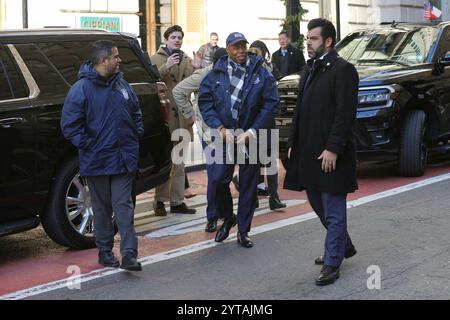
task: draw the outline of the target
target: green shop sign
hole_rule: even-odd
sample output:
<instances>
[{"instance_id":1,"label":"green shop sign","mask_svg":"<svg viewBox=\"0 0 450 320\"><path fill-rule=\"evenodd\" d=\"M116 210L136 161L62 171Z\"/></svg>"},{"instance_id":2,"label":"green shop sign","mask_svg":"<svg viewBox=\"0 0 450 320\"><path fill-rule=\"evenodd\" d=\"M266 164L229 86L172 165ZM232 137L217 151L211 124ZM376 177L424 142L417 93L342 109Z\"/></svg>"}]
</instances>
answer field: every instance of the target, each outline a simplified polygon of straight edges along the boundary
<instances>
[{"instance_id":1,"label":"green shop sign","mask_svg":"<svg viewBox=\"0 0 450 320\"><path fill-rule=\"evenodd\" d=\"M105 29L109 31L116 32L120 32L121 30L120 22L120 18L102 17L81 17L81 28L94 28Z\"/></svg>"}]
</instances>

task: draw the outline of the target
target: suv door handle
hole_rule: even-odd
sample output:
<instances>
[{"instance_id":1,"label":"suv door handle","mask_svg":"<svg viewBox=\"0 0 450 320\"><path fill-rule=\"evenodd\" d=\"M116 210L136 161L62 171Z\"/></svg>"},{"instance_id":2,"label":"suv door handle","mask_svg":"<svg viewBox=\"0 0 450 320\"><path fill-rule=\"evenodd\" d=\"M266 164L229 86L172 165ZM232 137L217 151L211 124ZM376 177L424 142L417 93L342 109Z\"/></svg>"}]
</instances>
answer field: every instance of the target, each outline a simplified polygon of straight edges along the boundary
<instances>
[{"instance_id":1,"label":"suv door handle","mask_svg":"<svg viewBox=\"0 0 450 320\"><path fill-rule=\"evenodd\" d=\"M4 128L10 128L11 126L27 122L27 120L23 118L18 117L16 118L12 118L0 119L0 125Z\"/></svg>"}]
</instances>

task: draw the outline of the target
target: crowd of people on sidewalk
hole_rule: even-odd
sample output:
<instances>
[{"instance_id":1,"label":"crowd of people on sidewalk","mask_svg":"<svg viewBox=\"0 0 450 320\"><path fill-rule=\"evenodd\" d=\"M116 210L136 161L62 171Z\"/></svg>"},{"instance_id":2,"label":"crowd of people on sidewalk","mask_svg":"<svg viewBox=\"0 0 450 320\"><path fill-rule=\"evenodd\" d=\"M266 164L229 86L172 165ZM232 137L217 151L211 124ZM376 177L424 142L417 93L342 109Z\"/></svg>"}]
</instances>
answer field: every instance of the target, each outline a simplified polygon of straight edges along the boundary
<instances>
[{"instance_id":1,"label":"crowd of people on sidewalk","mask_svg":"<svg viewBox=\"0 0 450 320\"><path fill-rule=\"evenodd\" d=\"M313 19L308 24L307 50L310 60L306 63L300 50L292 46L286 30L278 33L280 48L272 56L264 42L257 40L250 43L241 32L231 32L226 39L226 48L218 47L218 33L210 33L210 42L202 45L192 58L181 50L185 33L179 25L173 25L164 32L164 45L149 59L158 68L161 79L167 85L170 104L168 124L171 133L178 129L188 130L192 141L194 122L198 130L206 158L207 186L206 232L216 232L215 241L222 242L228 237L232 228L237 224L237 241L241 247L251 248L254 244L249 235L259 195L268 195L270 210L279 210L287 207L278 196L278 159L271 158L267 164L260 161L261 150L269 156L275 154L269 138L275 125L279 102L276 80L293 73L302 73L293 128L289 142L289 160L284 188L294 190L305 190L309 201L327 231L323 255L316 259L314 263L324 265L316 282L317 286L332 283L339 277L339 269L343 259L355 255L356 251L347 231L346 210L346 196L357 189L355 149L351 129L356 114L358 75L354 67L339 57L335 49L336 31L332 23L324 19ZM139 101L120 71L120 58L117 45L108 41L99 41L94 44L89 61L81 67L78 82L71 88L64 105L61 121L62 132L80 151L80 174L87 178L93 205L96 241L99 252L99 263L108 267L119 267L133 271L142 270L137 258L137 240L134 228L134 211L131 195L132 183L139 156L139 137L143 131ZM196 210L187 206L184 199L196 196L190 187L184 164L173 161L169 181L156 187L153 205L155 216L167 216L166 203L170 205L170 213L195 214ZM120 248L122 263L112 253L114 242L113 212L121 239ZM230 189L231 181L239 192L237 213L233 213L233 201ZM181 139L173 143L184 147L189 142ZM257 146L256 162L252 152L252 144ZM99 158L106 165L99 167ZM94 132L96 136L95 142L91 136ZM220 218L224 222L218 226Z\"/></svg>"}]
</instances>

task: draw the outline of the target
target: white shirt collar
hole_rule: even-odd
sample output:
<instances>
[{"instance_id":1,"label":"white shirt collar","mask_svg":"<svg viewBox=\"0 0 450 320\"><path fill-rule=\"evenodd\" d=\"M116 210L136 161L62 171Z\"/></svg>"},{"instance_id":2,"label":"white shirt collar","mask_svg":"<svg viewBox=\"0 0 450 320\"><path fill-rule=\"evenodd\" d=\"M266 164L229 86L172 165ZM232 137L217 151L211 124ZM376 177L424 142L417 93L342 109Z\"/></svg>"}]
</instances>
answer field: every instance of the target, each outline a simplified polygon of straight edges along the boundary
<instances>
[{"instance_id":1,"label":"white shirt collar","mask_svg":"<svg viewBox=\"0 0 450 320\"><path fill-rule=\"evenodd\" d=\"M323 60L325 56L329 53L329 51L327 52L321 56L318 60Z\"/></svg>"}]
</instances>

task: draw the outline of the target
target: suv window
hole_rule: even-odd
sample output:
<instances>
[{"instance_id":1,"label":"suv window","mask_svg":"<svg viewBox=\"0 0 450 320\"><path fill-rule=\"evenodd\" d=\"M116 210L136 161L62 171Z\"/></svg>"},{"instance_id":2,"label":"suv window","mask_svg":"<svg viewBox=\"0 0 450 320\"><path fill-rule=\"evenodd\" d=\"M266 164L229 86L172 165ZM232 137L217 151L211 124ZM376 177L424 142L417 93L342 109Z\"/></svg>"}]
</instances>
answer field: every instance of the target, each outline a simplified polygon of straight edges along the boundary
<instances>
[{"instance_id":1,"label":"suv window","mask_svg":"<svg viewBox=\"0 0 450 320\"><path fill-rule=\"evenodd\" d=\"M51 64L51 63L42 52L39 47L34 44L20 44L15 47L22 57L33 76L39 87L43 93L59 91L60 92L66 92L69 86L67 82L63 80L58 72Z\"/></svg>"},{"instance_id":2,"label":"suv window","mask_svg":"<svg viewBox=\"0 0 450 320\"><path fill-rule=\"evenodd\" d=\"M421 28L409 33L404 42L391 58L398 59L396 60L410 64L418 64L426 62L428 55L437 35L437 29L431 28Z\"/></svg>"},{"instance_id":3,"label":"suv window","mask_svg":"<svg viewBox=\"0 0 450 320\"><path fill-rule=\"evenodd\" d=\"M29 96L28 91L24 83L21 73L18 68L14 61L11 57L8 49L0 45L0 100L5 100L21 98L25 98Z\"/></svg>"},{"instance_id":4,"label":"suv window","mask_svg":"<svg viewBox=\"0 0 450 320\"><path fill-rule=\"evenodd\" d=\"M67 42L61 41L59 42L54 42L38 43L39 46L42 51L70 85L73 85L77 80L77 74L82 63L87 57L89 53L89 48L92 42Z\"/></svg>"},{"instance_id":5,"label":"suv window","mask_svg":"<svg viewBox=\"0 0 450 320\"><path fill-rule=\"evenodd\" d=\"M126 80L130 83L142 83L144 82L149 83L153 82L150 76L146 71L136 55L130 48L128 45L124 46L123 44L118 44L119 55L122 60L121 66L121 70L124 72L124 76Z\"/></svg>"},{"instance_id":6,"label":"suv window","mask_svg":"<svg viewBox=\"0 0 450 320\"><path fill-rule=\"evenodd\" d=\"M449 51L450 51L450 25L443 30L443 32L441 42L438 51L438 53L437 57L439 58L443 56Z\"/></svg>"},{"instance_id":7,"label":"suv window","mask_svg":"<svg viewBox=\"0 0 450 320\"><path fill-rule=\"evenodd\" d=\"M438 29L433 27L424 27L411 30L399 29L395 29L376 31L370 31L356 32L343 39L336 48L340 56L352 63L375 62L384 62L389 63L396 62L400 64L412 65L426 62L429 54L438 34Z\"/></svg>"},{"instance_id":8,"label":"suv window","mask_svg":"<svg viewBox=\"0 0 450 320\"><path fill-rule=\"evenodd\" d=\"M72 85L77 81L77 76L79 68L84 61L87 60L91 50L92 45L94 41L72 42L67 42L62 41L58 42L53 42L39 43L39 46L42 51L59 71L68 83ZM149 75L146 71L137 57L129 47L127 42L117 42L120 58L122 59L121 66L121 70L124 74L125 79L130 83L152 82Z\"/></svg>"}]
</instances>

